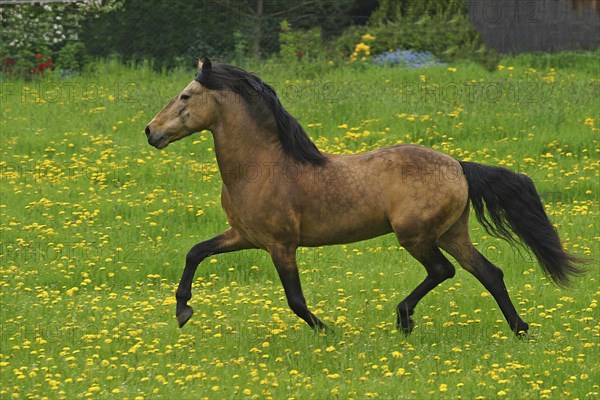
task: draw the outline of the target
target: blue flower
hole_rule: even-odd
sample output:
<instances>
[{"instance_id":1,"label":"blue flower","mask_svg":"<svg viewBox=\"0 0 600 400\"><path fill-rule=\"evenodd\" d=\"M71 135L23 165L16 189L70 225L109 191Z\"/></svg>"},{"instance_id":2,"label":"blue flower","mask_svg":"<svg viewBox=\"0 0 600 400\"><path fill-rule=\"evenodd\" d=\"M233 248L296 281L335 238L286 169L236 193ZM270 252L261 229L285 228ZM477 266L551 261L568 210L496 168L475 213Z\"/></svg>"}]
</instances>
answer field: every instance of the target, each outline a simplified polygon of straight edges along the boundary
<instances>
[{"instance_id":1,"label":"blue flower","mask_svg":"<svg viewBox=\"0 0 600 400\"><path fill-rule=\"evenodd\" d=\"M432 53L428 51L424 52L420 52L409 50L404 50L398 49L398 50L386 52L381 54L374 59L373 62L378 65L391 66L397 66L409 68L421 68L430 66L443 65L434 57Z\"/></svg>"}]
</instances>

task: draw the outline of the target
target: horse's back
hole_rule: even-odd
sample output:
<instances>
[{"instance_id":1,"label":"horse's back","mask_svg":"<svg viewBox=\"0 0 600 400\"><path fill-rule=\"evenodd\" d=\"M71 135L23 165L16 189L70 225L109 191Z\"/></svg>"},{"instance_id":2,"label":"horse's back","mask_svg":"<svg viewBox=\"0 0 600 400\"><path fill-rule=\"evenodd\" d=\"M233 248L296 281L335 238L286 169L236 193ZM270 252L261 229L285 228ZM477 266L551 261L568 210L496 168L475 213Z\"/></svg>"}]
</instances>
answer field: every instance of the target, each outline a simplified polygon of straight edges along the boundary
<instances>
[{"instance_id":1,"label":"horse's back","mask_svg":"<svg viewBox=\"0 0 600 400\"><path fill-rule=\"evenodd\" d=\"M452 158L436 151L413 145L396 145L354 155L329 155L326 166L320 167L304 185L302 192L302 241L304 245L315 245L350 242L365 239L394 231L400 237L406 236L406 240L412 240L414 236L430 236L436 239L457 220L465 209L468 199L468 189L460 164ZM315 175L323 179L314 180Z\"/></svg>"}]
</instances>

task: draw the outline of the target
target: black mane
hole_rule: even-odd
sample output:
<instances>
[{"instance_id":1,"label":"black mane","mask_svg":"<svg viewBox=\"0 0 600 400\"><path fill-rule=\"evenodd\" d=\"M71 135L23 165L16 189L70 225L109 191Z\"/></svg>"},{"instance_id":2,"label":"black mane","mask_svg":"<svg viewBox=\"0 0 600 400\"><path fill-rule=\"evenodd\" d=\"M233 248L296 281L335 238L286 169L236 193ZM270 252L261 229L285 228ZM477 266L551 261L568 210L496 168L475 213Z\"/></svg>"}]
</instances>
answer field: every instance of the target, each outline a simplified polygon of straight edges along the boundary
<instances>
[{"instance_id":1,"label":"black mane","mask_svg":"<svg viewBox=\"0 0 600 400\"><path fill-rule=\"evenodd\" d=\"M318 165L324 165L326 158L311 140L297 120L286 111L278 98L274 89L255 75L237 67L225 64L211 64L210 69L198 71L195 80L209 89L218 90L227 88L240 95L249 104L255 104L257 100L265 106L268 112L272 113L277 125L278 135L283 151L294 159L302 163L308 163ZM258 122L269 117L259 112L255 117Z\"/></svg>"}]
</instances>

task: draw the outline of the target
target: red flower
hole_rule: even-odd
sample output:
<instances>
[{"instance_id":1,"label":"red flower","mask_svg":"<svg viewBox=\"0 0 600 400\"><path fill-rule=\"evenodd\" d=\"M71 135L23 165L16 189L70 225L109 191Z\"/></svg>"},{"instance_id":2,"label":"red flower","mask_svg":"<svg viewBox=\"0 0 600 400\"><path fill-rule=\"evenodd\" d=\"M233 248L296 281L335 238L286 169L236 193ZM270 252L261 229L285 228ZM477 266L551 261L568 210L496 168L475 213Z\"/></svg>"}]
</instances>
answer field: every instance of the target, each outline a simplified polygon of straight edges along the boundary
<instances>
[{"instance_id":1,"label":"red flower","mask_svg":"<svg viewBox=\"0 0 600 400\"><path fill-rule=\"evenodd\" d=\"M42 54L41 53L37 53L36 56L37 59L41 59L42 58Z\"/></svg>"},{"instance_id":2,"label":"red flower","mask_svg":"<svg viewBox=\"0 0 600 400\"><path fill-rule=\"evenodd\" d=\"M47 66L43 64L39 64L38 68L42 73L46 67Z\"/></svg>"},{"instance_id":3,"label":"red flower","mask_svg":"<svg viewBox=\"0 0 600 400\"><path fill-rule=\"evenodd\" d=\"M53 59L52 58L48 58L46 62L46 65L48 65L52 63L53 61Z\"/></svg>"},{"instance_id":4,"label":"red flower","mask_svg":"<svg viewBox=\"0 0 600 400\"><path fill-rule=\"evenodd\" d=\"M55 70L55 66L51 65L53 66L50 66L50 70L53 71Z\"/></svg>"}]
</instances>

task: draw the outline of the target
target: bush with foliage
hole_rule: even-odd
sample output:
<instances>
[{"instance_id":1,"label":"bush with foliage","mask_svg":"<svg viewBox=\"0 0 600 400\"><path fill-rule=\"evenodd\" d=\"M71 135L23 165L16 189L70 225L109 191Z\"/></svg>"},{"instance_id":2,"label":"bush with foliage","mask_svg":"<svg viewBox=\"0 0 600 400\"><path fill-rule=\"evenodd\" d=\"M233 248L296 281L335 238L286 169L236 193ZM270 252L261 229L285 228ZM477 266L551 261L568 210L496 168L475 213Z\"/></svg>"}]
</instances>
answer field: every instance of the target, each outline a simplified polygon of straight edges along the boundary
<instances>
[{"instance_id":1,"label":"bush with foliage","mask_svg":"<svg viewBox=\"0 0 600 400\"><path fill-rule=\"evenodd\" d=\"M93 57L110 57L116 54L120 60L140 62L148 59L155 68L169 68L193 63L198 57L213 56L225 61L248 62L248 57L255 59L274 55L286 64L315 70L348 61L365 62L382 53L399 49L421 52L430 51L439 59L446 61L467 58L485 62L489 67L496 66L497 56L484 46L479 35L472 27L464 0L379 0L379 8L372 14L367 26L354 26L336 38L353 20L361 6L368 4L364 15L371 14L374 2L363 0L284 0L239 2L235 0L191 0L184 2L166 2L158 0L79 0L75 2L61 2L0 5L2 27L0 49L1 73L6 76L31 76L51 69L50 64L41 67L37 54L41 54L60 70L74 71L82 69Z\"/></svg>"},{"instance_id":2,"label":"bush with foliage","mask_svg":"<svg viewBox=\"0 0 600 400\"><path fill-rule=\"evenodd\" d=\"M79 41L75 41L65 44L60 50L58 54L58 62L62 71L66 72L79 71L83 69L90 61L90 58L86 51L84 44Z\"/></svg>"},{"instance_id":3,"label":"bush with foliage","mask_svg":"<svg viewBox=\"0 0 600 400\"><path fill-rule=\"evenodd\" d=\"M484 64L487 68L492 69L496 66L500 56L494 51L485 46L480 35L475 29L469 19L464 1L453 0L397 1L381 1L380 8L374 13L366 26L352 27L337 39L335 46L338 51L351 57L356 45L366 33L373 35L378 39L369 44L371 54L376 55L400 49L422 52L430 51L438 58L444 61L454 61L460 59L470 59Z\"/></svg>"},{"instance_id":4,"label":"bush with foliage","mask_svg":"<svg viewBox=\"0 0 600 400\"><path fill-rule=\"evenodd\" d=\"M467 1L463 0L380 0L378 9L374 11L370 18L370 24L375 25L391 21L396 21L400 19L407 21L418 21L424 18L435 18L439 20L447 20L455 18L457 16L468 16Z\"/></svg>"},{"instance_id":5,"label":"bush with foliage","mask_svg":"<svg viewBox=\"0 0 600 400\"><path fill-rule=\"evenodd\" d=\"M322 61L327 52L326 47L323 41L321 29L317 27L306 30L293 30L290 23L286 20L283 20L280 25L279 42L280 49L279 56L284 63L293 63L297 62L304 63Z\"/></svg>"},{"instance_id":6,"label":"bush with foliage","mask_svg":"<svg viewBox=\"0 0 600 400\"><path fill-rule=\"evenodd\" d=\"M52 63L44 64L49 59L57 58L57 63L61 63L57 57L63 47L73 41L77 41L82 21L87 18L92 18L102 13L114 10L121 6L123 0L82 0L74 2L32 3L4 4L0 5L0 21L2 21L2 30L0 34L0 60L2 60L2 74L10 76L27 76L31 74L38 74L48 70ZM38 55L42 55L45 59L41 63ZM83 52L79 47L78 54Z\"/></svg>"},{"instance_id":7,"label":"bush with foliage","mask_svg":"<svg viewBox=\"0 0 600 400\"><path fill-rule=\"evenodd\" d=\"M331 60L331 52L327 45L320 27L314 27L310 29L292 29L291 25L287 20L283 20L280 24L279 41L279 53L271 59L277 64L282 63L288 68L297 72L301 72L306 76L318 76L330 67L326 60Z\"/></svg>"}]
</instances>

